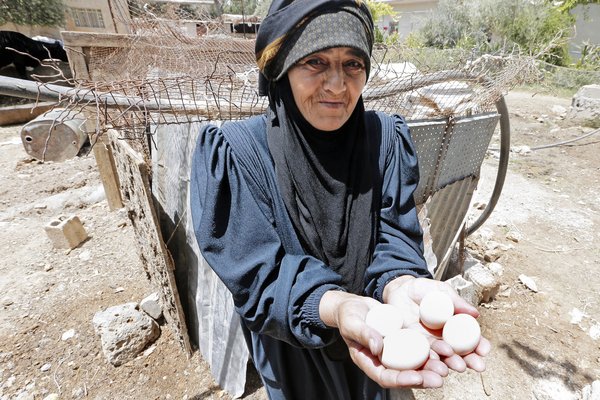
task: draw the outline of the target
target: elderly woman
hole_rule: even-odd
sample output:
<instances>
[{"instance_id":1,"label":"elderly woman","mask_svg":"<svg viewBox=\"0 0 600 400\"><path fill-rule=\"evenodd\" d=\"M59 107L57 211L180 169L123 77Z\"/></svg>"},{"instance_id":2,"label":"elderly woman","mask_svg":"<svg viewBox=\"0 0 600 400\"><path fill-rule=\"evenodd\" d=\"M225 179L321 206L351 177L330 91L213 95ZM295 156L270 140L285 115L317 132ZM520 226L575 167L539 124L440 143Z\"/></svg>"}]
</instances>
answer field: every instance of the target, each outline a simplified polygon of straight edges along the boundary
<instances>
[{"instance_id":1,"label":"elderly woman","mask_svg":"<svg viewBox=\"0 0 600 400\"><path fill-rule=\"evenodd\" d=\"M449 345L433 335L429 336L432 350L428 362L418 370L400 371L385 368L379 361L383 345L382 335L364 323L368 310L379 302L408 306L413 311L427 292L442 289L451 295L457 312L479 315L446 284L430 279L422 253L422 235L412 194L418 182L417 158L406 123L401 117L365 111L361 94L368 78L373 37L373 21L364 1L275 0L259 31L256 43L256 56L261 75L261 92L269 96L269 109L266 115L203 129L194 155L192 178L192 212L197 241L204 257L230 290L242 322L251 356L271 399L387 399L387 388L410 387L440 387L450 368L462 372L468 367L481 372L485 368L483 357L489 350L489 342L483 338L474 352L463 357L454 354ZM412 328L425 331L417 322Z\"/></svg>"}]
</instances>

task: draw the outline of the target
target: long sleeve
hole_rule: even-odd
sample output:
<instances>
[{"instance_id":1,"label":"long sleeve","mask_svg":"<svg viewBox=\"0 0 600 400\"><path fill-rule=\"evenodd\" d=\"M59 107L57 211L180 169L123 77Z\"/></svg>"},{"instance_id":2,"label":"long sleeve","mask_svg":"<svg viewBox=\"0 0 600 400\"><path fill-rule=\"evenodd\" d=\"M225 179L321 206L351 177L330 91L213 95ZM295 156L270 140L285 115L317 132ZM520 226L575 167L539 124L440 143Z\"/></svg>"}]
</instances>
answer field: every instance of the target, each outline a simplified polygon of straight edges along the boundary
<instances>
[{"instance_id":1,"label":"long sleeve","mask_svg":"<svg viewBox=\"0 0 600 400\"><path fill-rule=\"evenodd\" d=\"M394 115L395 134L392 138L390 148L385 155L385 159L378 230L373 259L366 272L366 294L381 301L384 286L391 280L402 275L411 275L417 277L430 277L423 255L423 245L422 232L418 219L413 195L419 180L419 176L416 150L411 138L408 126L402 117Z\"/></svg>"},{"instance_id":2,"label":"long sleeve","mask_svg":"<svg viewBox=\"0 0 600 400\"><path fill-rule=\"evenodd\" d=\"M202 255L232 293L237 312L251 331L267 335L294 345L312 348L323 347L336 338L335 330L327 328L319 318L319 302L326 290L339 290L340 276L328 268L317 259L303 254L286 254L274 225L275 221L268 198L254 194L248 184L248 173L242 165L220 129L210 125L200 134L193 158L190 188L192 217L196 236Z\"/></svg>"}]
</instances>

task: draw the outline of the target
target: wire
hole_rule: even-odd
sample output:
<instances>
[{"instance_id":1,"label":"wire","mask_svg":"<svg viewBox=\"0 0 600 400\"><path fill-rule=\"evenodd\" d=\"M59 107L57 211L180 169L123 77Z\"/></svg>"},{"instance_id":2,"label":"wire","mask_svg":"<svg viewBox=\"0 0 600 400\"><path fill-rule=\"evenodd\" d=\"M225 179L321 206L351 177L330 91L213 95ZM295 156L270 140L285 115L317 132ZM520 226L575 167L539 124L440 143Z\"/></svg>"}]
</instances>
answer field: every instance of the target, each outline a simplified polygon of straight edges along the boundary
<instances>
[{"instance_id":1,"label":"wire","mask_svg":"<svg viewBox=\"0 0 600 400\"><path fill-rule=\"evenodd\" d=\"M600 132L600 128L598 128L581 136L571 139L555 143L544 145L529 148L532 152L533 151L550 148L552 147L556 147L568 144L577 141L584 139L593 135ZM491 148L489 150L494 151L498 151L501 149L497 148Z\"/></svg>"},{"instance_id":2,"label":"wire","mask_svg":"<svg viewBox=\"0 0 600 400\"><path fill-rule=\"evenodd\" d=\"M560 146L580 140L584 139L597 133L600 132L600 128L599 128L581 136L568 140L556 143L529 148L533 151L543 149Z\"/></svg>"}]
</instances>

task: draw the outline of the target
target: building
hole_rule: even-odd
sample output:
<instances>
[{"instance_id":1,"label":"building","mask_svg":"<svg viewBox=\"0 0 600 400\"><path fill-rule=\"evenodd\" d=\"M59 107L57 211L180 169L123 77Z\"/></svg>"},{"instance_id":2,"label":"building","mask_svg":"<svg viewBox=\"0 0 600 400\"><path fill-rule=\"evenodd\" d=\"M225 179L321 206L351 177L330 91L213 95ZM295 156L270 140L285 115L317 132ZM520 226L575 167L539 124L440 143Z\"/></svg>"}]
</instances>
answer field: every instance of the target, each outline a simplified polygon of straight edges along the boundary
<instances>
[{"instance_id":1,"label":"building","mask_svg":"<svg viewBox=\"0 0 600 400\"><path fill-rule=\"evenodd\" d=\"M398 33L401 38L406 38L412 32L418 29L422 25L423 21L427 15L437 8L438 0L378 0L382 3L389 4L397 14L395 17L387 16L383 17L377 24L381 32L388 34Z\"/></svg>"},{"instance_id":2,"label":"building","mask_svg":"<svg viewBox=\"0 0 600 400\"><path fill-rule=\"evenodd\" d=\"M66 7L65 24L64 30L70 31L116 33L128 33L128 26L127 22L130 18L129 12L127 4L127 0L97 0L92 2L87 0L63 0Z\"/></svg>"},{"instance_id":3,"label":"building","mask_svg":"<svg viewBox=\"0 0 600 400\"><path fill-rule=\"evenodd\" d=\"M572 14L576 17L575 34L570 43L570 54L575 59L579 59L581 56L581 51L585 43L592 45L600 46L600 4L590 4L586 5L579 5L572 10Z\"/></svg>"}]
</instances>

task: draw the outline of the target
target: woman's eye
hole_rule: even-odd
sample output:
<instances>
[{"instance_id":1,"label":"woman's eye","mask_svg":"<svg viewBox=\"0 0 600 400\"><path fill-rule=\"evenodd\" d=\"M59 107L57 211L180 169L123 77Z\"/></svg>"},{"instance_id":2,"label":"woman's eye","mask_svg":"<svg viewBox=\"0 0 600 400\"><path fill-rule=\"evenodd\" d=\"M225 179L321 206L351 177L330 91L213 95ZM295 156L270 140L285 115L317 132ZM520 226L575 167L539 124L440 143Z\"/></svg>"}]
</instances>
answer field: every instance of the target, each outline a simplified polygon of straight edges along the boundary
<instances>
[{"instance_id":1,"label":"woman's eye","mask_svg":"<svg viewBox=\"0 0 600 400\"><path fill-rule=\"evenodd\" d=\"M314 59L309 59L305 61L305 64L312 66L320 66L327 65L322 60L317 58L312 58Z\"/></svg>"},{"instance_id":2,"label":"woman's eye","mask_svg":"<svg viewBox=\"0 0 600 400\"><path fill-rule=\"evenodd\" d=\"M355 71L359 71L365 69L364 64L358 61L350 61L346 63L345 64L346 68L348 68Z\"/></svg>"}]
</instances>

